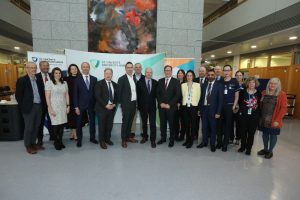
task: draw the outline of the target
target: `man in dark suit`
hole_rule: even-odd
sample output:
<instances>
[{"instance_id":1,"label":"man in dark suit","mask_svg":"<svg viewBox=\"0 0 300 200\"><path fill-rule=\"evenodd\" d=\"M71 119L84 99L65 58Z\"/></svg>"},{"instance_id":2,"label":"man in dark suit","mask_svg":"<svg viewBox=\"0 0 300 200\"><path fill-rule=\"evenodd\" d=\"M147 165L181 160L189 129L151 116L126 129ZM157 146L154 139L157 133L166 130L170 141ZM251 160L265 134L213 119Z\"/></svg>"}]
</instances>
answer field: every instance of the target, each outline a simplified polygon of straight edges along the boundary
<instances>
[{"instance_id":1,"label":"man in dark suit","mask_svg":"<svg viewBox=\"0 0 300 200\"><path fill-rule=\"evenodd\" d=\"M42 115L41 122L38 135L37 137L38 143L42 148L43 142L43 135L44 137L43 129L44 131L45 118L47 118L47 123L46 127L48 128L49 136L50 136L50 140L54 140L52 129L51 120L48 111L45 95L45 91L41 97L42 113ZM41 61L39 64L40 72L36 74L36 78L39 83L42 87L44 91L44 89L46 82L50 81L49 64L47 61Z\"/></svg>"},{"instance_id":2,"label":"man in dark suit","mask_svg":"<svg viewBox=\"0 0 300 200\"><path fill-rule=\"evenodd\" d=\"M172 67L168 65L167 64L164 68L165 78L160 79L158 82L157 93L157 98L159 107L160 123L161 137L160 142L159 140L157 144L162 144L166 142L167 132L166 134L167 128L167 123L169 124L170 134L169 145L167 146L172 147L174 146L175 133L174 126L174 117L177 105L178 100L180 99L181 93L181 88L180 84L178 80L172 77Z\"/></svg>"},{"instance_id":3,"label":"man in dark suit","mask_svg":"<svg viewBox=\"0 0 300 200\"><path fill-rule=\"evenodd\" d=\"M200 84L200 88L201 87L207 82L206 74L207 76L206 69L204 66L200 66L199 71L199 77L194 80L194 82L196 82ZM193 133L195 137L193 138L196 140L198 140L199 129L200 121L200 112L197 116L196 120L197 124L196 122L196 128L195 126L196 133Z\"/></svg>"},{"instance_id":4,"label":"man in dark suit","mask_svg":"<svg viewBox=\"0 0 300 200\"><path fill-rule=\"evenodd\" d=\"M111 140L111 133L113 126L113 122L116 110L117 98L117 85L116 83L112 81L113 71L111 68L106 68L104 71L104 79L101 80L96 83L94 90L96 102L95 106L95 110L99 117L98 120L98 130L100 147L103 149L107 149L107 144L109 145L113 145L113 142Z\"/></svg>"},{"instance_id":5,"label":"man in dark suit","mask_svg":"<svg viewBox=\"0 0 300 200\"><path fill-rule=\"evenodd\" d=\"M224 77L222 76L223 72L222 67L217 65L217 66L214 67L215 75L215 79L216 81L220 81L223 82L224 81Z\"/></svg>"},{"instance_id":6,"label":"man in dark suit","mask_svg":"<svg viewBox=\"0 0 300 200\"><path fill-rule=\"evenodd\" d=\"M204 84L202 88L201 89L201 96L199 104L199 109L201 114L203 130L202 135L203 135L202 139L202 143L201 143L196 147L198 148L202 148L207 146L208 144L208 135L210 135L210 147L212 152L215 152L216 148L215 146L216 140L216 131L217 119L219 119L221 114L222 109L223 97L223 90L224 92L223 86L221 83L215 80L215 73L213 69L209 69L207 77L208 78L208 82Z\"/></svg>"},{"instance_id":7,"label":"man in dark suit","mask_svg":"<svg viewBox=\"0 0 300 200\"><path fill-rule=\"evenodd\" d=\"M138 109L140 112L142 120L141 122L143 127L143 138L140 143L145 143L148 139L147 126L148 118L149 116L150 130L150 139L152 148L156 147L155 139L156 141L156 99L157 81L153 79L152 78L152 69L150 68L146 68L145 73L145 77L141 79L137 82L137 91Z\"/></svg>"},{"instance_id":8,"label":"man in dark suit","mask_svg":"<svg viewBox=\"0 0 300 200\"><path fill-rule=\"evenodd\" d=\"M89 122L90 142L95 143L93 144L98 144L97 140L95 139L96 135L95 126L95 114L94 110L95 102L94 91L94 87L97 81L97 78L89 74L90 68L90 66L88 62L84 62L81 64L82 74L83 75L78 76L75 81L74 88L73 97L73 101L75 109L76 115L77 113L76 124L76 129L78 141L77 142L77 147L81 147L82 145L82 121L83 113L86 112L88 113Z\"/></svg>"},{"instance_id":9,"label":"man in dark suit","mask_svg":"<svg viewBox=\"0 0 300 200\"><path fill-rule=\"evenodd\" d=\"M141 114L140 114L138 109L137 109L135 114L131 128L131 137L135 137L136 127L136 120L138 115L139 115L140 123L140 128L141 134L139 135L143 136L142 129L143 131L142 123ZM142 73L142 67L141 63L136 63L134 66L134 75L133 75L137 82L141 79L143 79L145 77Z\"/></svg>"},{"instance_id":10,"label":"man in dark suit","mask_svg":"<svg viewBox=\"0 0 300 200\"><path fill-rule=\"evenodd\" d=\"M136 80L133 75L133 65L131 62L127 62L125 66L125 68L126 74L122 76L118 79L118 100L121 106L122 112L122 124L121 128L122 146L123 148L127 148L127 142L137 143L137 140L132 137L131 136L131 128L136 110L137 102L136 84Z\"/></svg>"},{"instance_id":11,"label":"man in dark suit","mask_svg":"<svg viewBox=\"0 0 300 200\"><path fill-rule=\"evenodd\" d=\"M24 119L25 128L24 129L24 143L26 150L29 154L36 154L38 150L44 150L41 146L36 144L36 140L39 129L41 119L42 115L42 106L41 102L42 102L41 98L44 93L42 85L37 82L35 74L36 74L37 68L36 64L32 62L28 62L25 67L27 74L17 80L16 87L16 91L15 96Z\"/></svg>"}]
</instances>

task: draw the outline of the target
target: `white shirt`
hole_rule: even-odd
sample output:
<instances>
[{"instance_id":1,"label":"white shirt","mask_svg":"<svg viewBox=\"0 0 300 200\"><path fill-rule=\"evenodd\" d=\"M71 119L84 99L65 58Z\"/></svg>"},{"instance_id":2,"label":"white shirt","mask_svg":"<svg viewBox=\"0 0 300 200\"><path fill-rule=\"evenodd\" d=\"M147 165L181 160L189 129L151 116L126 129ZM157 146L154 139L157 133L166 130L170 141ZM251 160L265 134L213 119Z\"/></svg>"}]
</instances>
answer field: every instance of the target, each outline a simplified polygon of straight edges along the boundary
<instances>
[{"instance_id":1,"label":"white shirt","mask_svg":"<svg viewBox=\"0 0 300 200\"><path fill-rule=\"evenodd\" d=\"M136 101L137 99L136 89L136 85L134 81L133 76L131 76L127 74L126 74L130 84L131 92L131 101Z\"/></svg>"},{"instance_id":2,"label":"white shirt","mask_svg":"<svg viewBox=\"0 0 300 200\"><path fill-rule=\"evenodd\" d=\"M206 89L205 97L204 104L205 105L207 105L207 96L209 92L208 90L209 86L210 83L211 83L210 93L212 91L214 83L215 83L215 79L214 81L210 82L209 81Z\"/></svg>"},{"instance_id":3,"label":"white shirt","mask_svg":"<svg viewBox=\"0 0 300 200\"><path fill-rule=\"evenodd\" d=\"M50 80L50 78L48 73L44 74L46 73L41 72L44 85L46 83L45 80L46 75L49 82Z\"/></svg>"},{"instance_id":4,"label":"white shirt","mask_svg":"<svg viewBox=\"0 0 300 200\"><path fill-rule=\"evenodd\" d=\"M108 88L108 92L109 90L109 81L111 84L110 83L111 86L112 95L114 98L114 90L113 86L112 81L105 80ZM108 104L113 104L113 102L108 101Z\"/></svg>"},{"instance_id":5,"label":"white shirt","mask_svg":"<svg viewBox=\"0 0 300 200\"><path fill-rule=\"evenodd\" d=\"M89 83L90 83L90 75L88 74L89 75L82 74L84 81L85 83L87 78Z\"/></svg>"}]
</instances>

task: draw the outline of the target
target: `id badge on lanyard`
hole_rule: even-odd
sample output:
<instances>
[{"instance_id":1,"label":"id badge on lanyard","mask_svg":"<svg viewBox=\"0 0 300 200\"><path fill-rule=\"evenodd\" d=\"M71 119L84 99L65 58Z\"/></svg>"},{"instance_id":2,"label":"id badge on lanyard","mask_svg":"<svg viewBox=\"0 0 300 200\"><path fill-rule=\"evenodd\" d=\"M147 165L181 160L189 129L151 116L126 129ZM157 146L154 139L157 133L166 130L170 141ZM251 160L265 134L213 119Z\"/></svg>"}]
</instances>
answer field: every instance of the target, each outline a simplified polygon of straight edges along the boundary
<instances>
[{"instance_id":1,"label":"id badge on lanyard","mask_svg":"<svg viewBox=\"0 0 300 200\"><path fill-rule=\"evenodd\" d=\"M226 94L227 96L228 92L227 85L225 85L224 94Z\"/></svg>"}]
</instances>

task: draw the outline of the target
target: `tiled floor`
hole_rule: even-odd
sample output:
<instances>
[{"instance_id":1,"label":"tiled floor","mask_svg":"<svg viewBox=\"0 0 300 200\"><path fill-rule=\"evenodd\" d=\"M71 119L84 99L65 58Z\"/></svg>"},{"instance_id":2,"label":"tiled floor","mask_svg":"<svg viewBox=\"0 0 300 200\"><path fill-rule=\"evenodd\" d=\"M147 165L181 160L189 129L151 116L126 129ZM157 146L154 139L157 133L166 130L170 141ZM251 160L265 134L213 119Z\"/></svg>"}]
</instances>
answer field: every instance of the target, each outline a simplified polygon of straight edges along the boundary
<instances>
[{"instance_id":1,"label":"tiled floor","mask_svg":"<svg viewBox=\"0 0 300 200\"><path fill-rule=\"evenodd\" d=\"M120 143L120 125L115 125L113 132L113 140L116 144L107 150L100 149L98 145L91 144L88 140L87 133L82 148L78 149L73 142L67 139L68 134L65 135L66 150L56 152L50 142L46 142L46 150L36 155L31 156L24 152L23 141L13 142L0 142L0 200L76 200L161 200L190 199L194 200L207 199L212 200L216 199L229 200L296 200L300 199L300 120L286 120L272 159L268 160L256 155L256 151L262 148L261 134L257 134L251 157L236 152L237 147L231 146L226 154L220 151L213 153L206 149L197 149L194 144L192 149L186 149L177 142L172 150L165 145L152 149L149 142L145 144L129 144L128 149L122 149Z\"/></svg>"}]
</instances>

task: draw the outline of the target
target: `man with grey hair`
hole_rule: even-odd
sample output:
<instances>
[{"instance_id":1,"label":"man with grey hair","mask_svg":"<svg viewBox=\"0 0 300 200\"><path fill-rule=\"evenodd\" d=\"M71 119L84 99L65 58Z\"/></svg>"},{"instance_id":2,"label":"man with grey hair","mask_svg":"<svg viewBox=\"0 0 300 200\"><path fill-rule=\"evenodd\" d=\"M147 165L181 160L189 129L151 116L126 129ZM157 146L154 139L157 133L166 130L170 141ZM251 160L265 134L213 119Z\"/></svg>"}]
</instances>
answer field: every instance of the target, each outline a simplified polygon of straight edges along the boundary
<instances>
[{"instance_id":1,"label":"man with grey hair","mask_svg":"<svg viewBox=\"0 0 300 200\"><path fill-rule=\"evenodd\" d=\"M112 82L113 70L110 68L106 68L104 71L104 79L101 80L96 83L94 90L95 99L96 101L95 106L95 110L99 117L98 120L98 130L100 147L103 149L107 149L107 145L113 145L113 142L111 140L111 133L113 126L113 122L116 111L117 97L117 85L113 80Z\"/></svg>"},{"instance_id":2,"label":"man with grey hair","mask_svg":"<svg viewBox=\"0 0 300 200\"><path fill-rule=\"evenodd\" d=\"M140 122L140 126L141 136L143 136L142 129L143 131L142 124L141 114L140 114L138 109L137 108L133 121L131 128L131 136L134 137L135 137L136 127L136 123L137 115L139 116ZM145 77L142 73L142 67L141 63L136 63L134 66L134 73L135 71L134 75L133 75L137 82L138 81L141 79L145 78Z\"/></svg>"},{"instance_id":3,"label":"man with grey hair","mask_svg":"<svg viewBox=\"0 0 300 200\"><path fill-rule=\"evenodd\" d=\"M39 145L36 144L36 140L39 129L40 124L42 115L42 102L41 98L44 93L42 85L37 82L36 75L37 67L34 62L28 62L25 67L27 75L24 76L18 79L16 85L16 91L15 96L24 119L24 126L25 124L24 133L24 143L26 150L29 154L36 154L38 150L42 150Z\"/></svg>"},{"instance_id":4,"label":"man with grey hair","mask_svg":"<svg viewBox=\"0 0 300 200\"><path fill-rule=\"evenodd\" d=\"M153 79L152 78L152 73L153 75L152 69L148 67L148 68L145 69L145 78L140 79L137 83L137 99L138 109L140 113L142 120L143 134L142 136L143 138L140 143L142 144L148 141L148 137L149 137L147 132L148 128L147 125L148 119L149 117L150 129L150 135L151 147L153 148L157 147L155 142L156 138L156 97L157 81Z\"/></svg>"}]
</instances>

